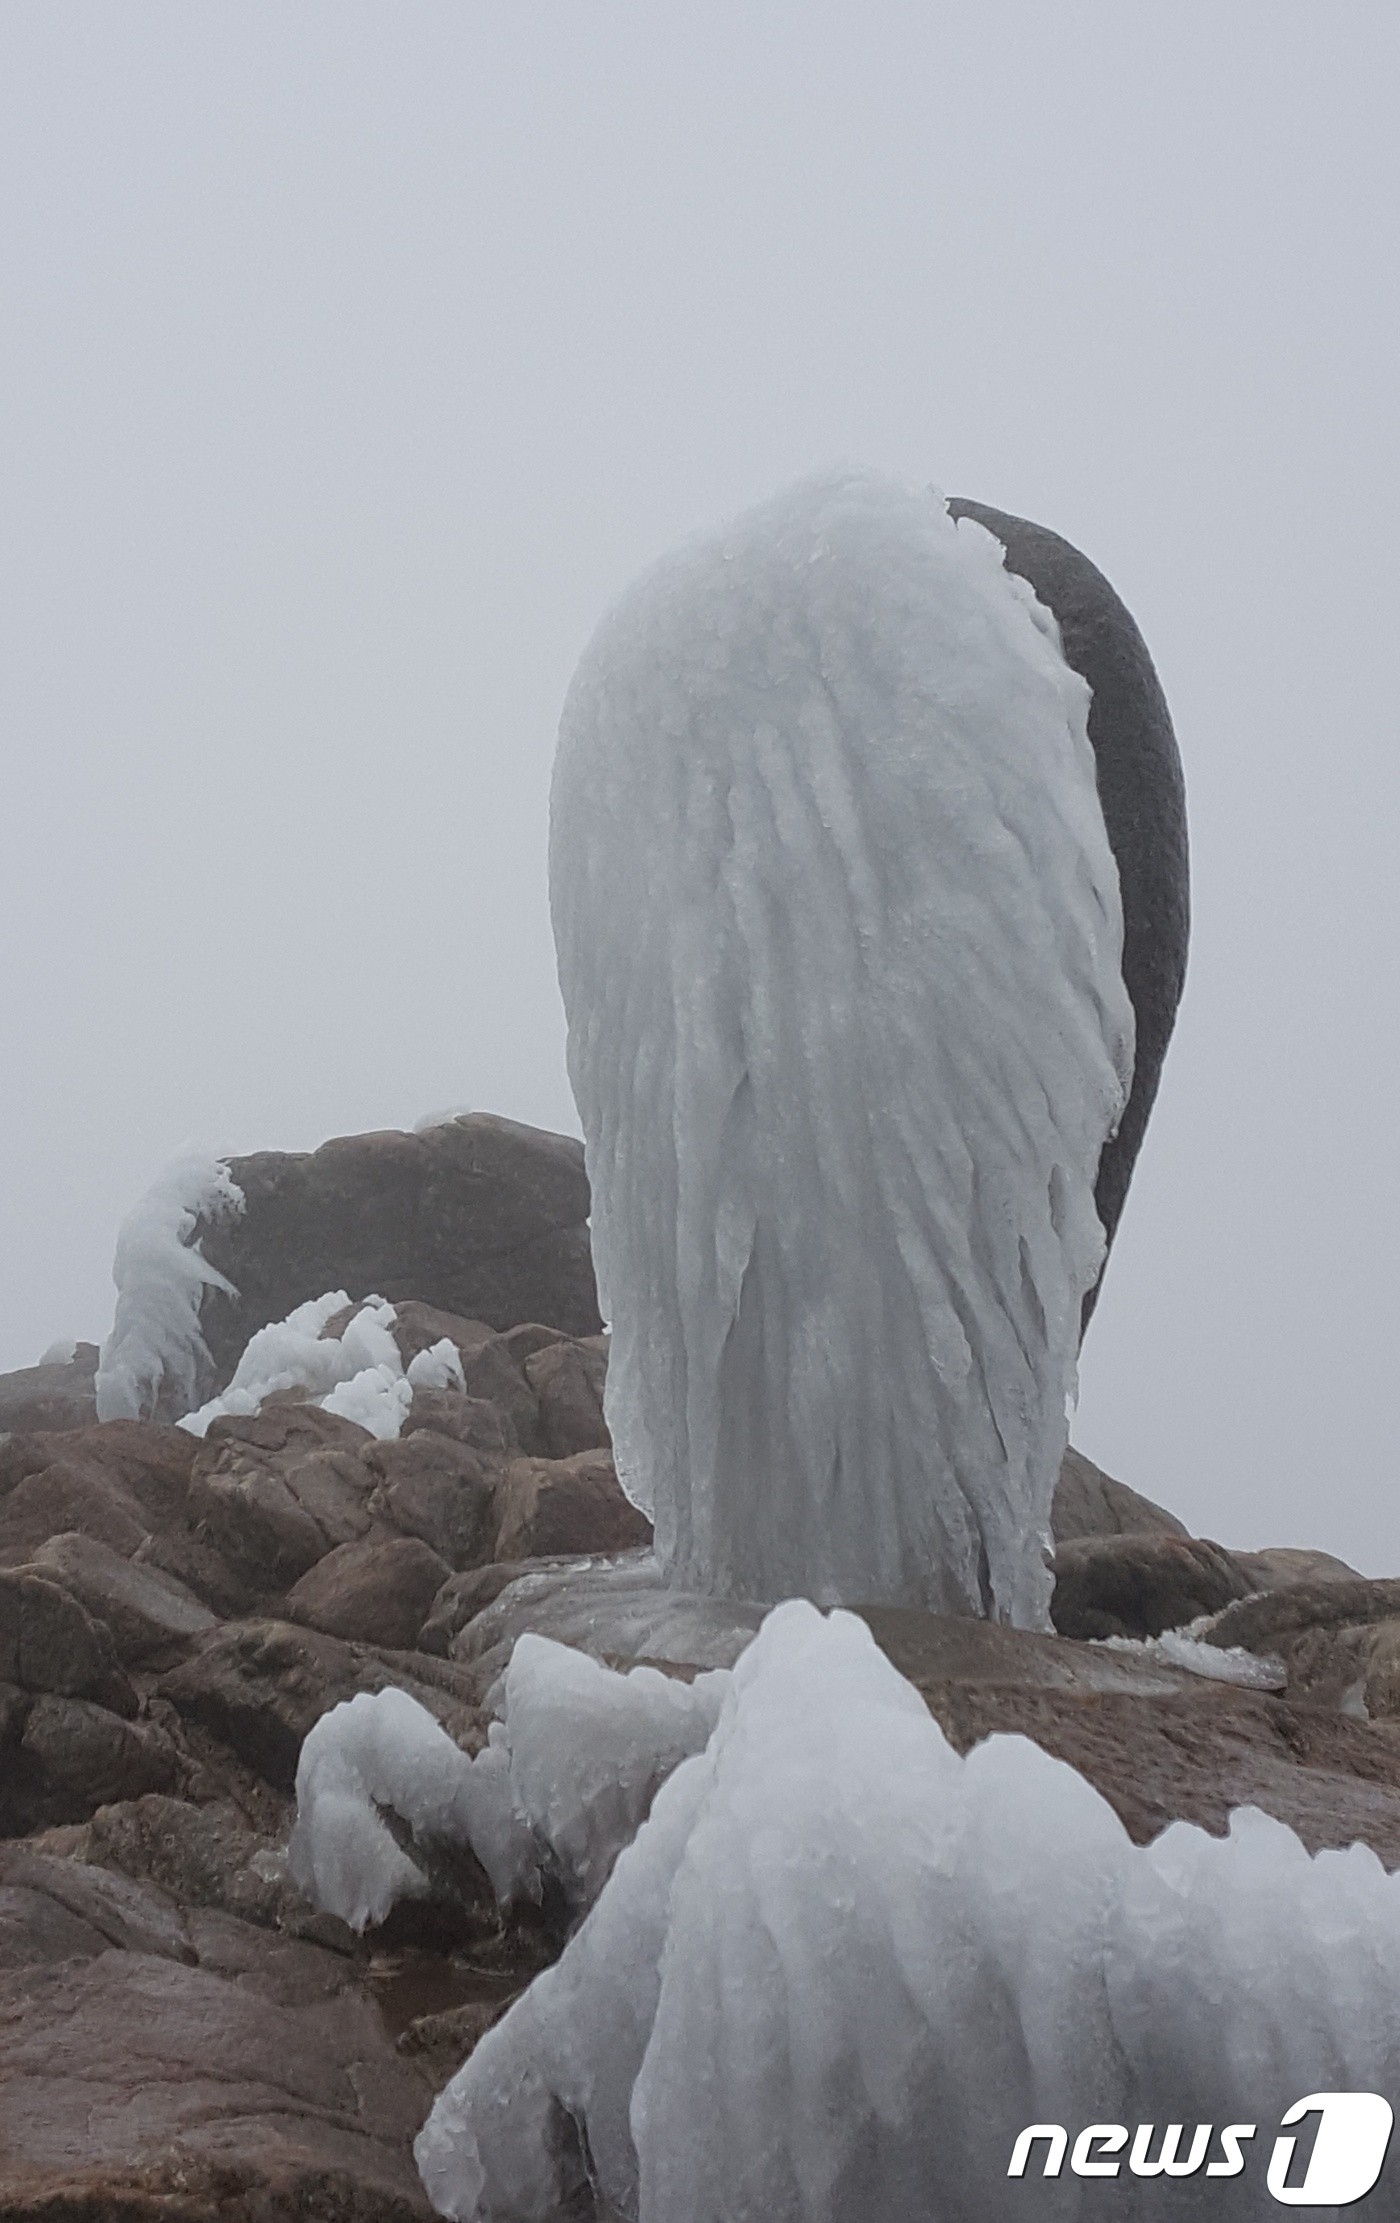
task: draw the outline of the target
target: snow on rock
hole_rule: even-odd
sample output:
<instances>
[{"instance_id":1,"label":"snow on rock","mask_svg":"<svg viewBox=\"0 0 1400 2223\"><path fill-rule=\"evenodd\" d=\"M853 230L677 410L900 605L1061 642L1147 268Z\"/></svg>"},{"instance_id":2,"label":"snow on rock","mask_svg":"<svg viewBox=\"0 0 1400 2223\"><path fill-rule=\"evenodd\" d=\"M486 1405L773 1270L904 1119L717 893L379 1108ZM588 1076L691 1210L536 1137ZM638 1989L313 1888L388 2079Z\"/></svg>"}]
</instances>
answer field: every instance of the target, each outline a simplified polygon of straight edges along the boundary
<instances>
[{"instance_id":1,"label":"snow on rock","mask_svg":"<svg viewBox=\"0 0 1400 2223\"><path fill-rule=\"evenodd\" d=\"M167 1167L120 1225L112 1270L117 1292L113 1326L101 1352L96 1379L97 1419L150 1418L159 1410L177 1417L196 1405L211 1361L200 1327L200 1308L205 1289L212 1287L237 1295L228 1280L206 1261L192 1236L199 1221L217 1224L240 1214L244 1199L223 1161L192 1151Z\"/></svg>"},{"instance_id":2,"label":"snow on rock","mask_svg":"<svg viewBox=\"0 0 1400 2223\"><path fill-rule=\"evenodd\" d=\"M731 2223L739 2215L811 2223L978 2223L1007 2212L1006 2175L1017 2134L1029 2123L1275 2123L1299 2096L1320 2089L1391 2090L1400 2076L1400 1883L1365 1846L1309 1856L1291 1830L1254 1809L1237 1810L1225 1840L1178 1822L1146 1848L1134 1845L1105 1801L1074 1771L1020 1736L993 1736L962 1759L856 1617L792 1601L775 1609L735 1668L707 1749L676 1766L564 1954L484 2037L436 2103L415 2147L424 2182L438 2212L483 2223L547 2223L591 2166L598 2191L631 2223ZM1172 2215L1271 2215L1262 2155L1225 2207L1213 2180L1173 2185ZM1103 2214L1103 2188L1068 2172L1035 2188L1025 2212L1065 2219ZM1124 2171L1108 2201L1117 2222L1160 2213L1161 2186Z\"/></svg>"},{"instance_id":3,"label":"snow on rock","mask_svg":"<svg viewBox=\"0 0 1400 2223\"><path fill-rule=\"evenodd\" d=\"M470 1761L420 1705L400 1690L361 1695L326 1712L304 1741L297 1774L297 1818L289 1853L292 1875L309 1899L359 1929L382 1920L395 1900L427 1890L426 1870L404 1852L380 1815L388 1806L419 1840L471 1845L502 1903L539 1898L546 1869L576 1909L588 1907L602 1890L618 1853L634 1839L659 1785L685 1757L703 1749L715 1725L730 1678L724 1672L704 1674L688 1685L644 1665L621 1675L559 1644L528 1635L519 1640L505 1678L502 1717L491 1725L487 1747Z\"/></svg>"},{"instance_id":4,"label":"snow on rock","mask_svg":"<svg viewBox=\"0 0 1400 2223\"><path fill-rule=\"evenodd\" d=\"M265 1326L250 1337L227 1389L181 1421L182 1426L202 1438L213 1418L224 1413L251 1414L276 1392L299 1388L325 1409L355 1421L383 1441L399 1437L417 1387L465 1389L460 1354L446 1337L414 1357L406 1373L391 1329L396 1317L394 1306L376 1296L368 1297L338 1338L324 1335L326 1324L351 1302L344 1290L335 1290L295 1308L285 1320Z\"/></svg>"},{"instance_id":5,"label":"snow on rock","mask_svg":"<svg viewBox=\"0 0 1400 2223\"><path fill-rule=\"evenodd\" d=\"M418 1352L407 1367L407 1380L415 1388L453 1390L465 1395L466 1383L460 1352L450 1338L444 1337L435 1344Z\"/></svg>"},{"instance_id":6,"label":"snow on rock","mask_svg":"<svg viewBox=\"0 0 1400 2223\"><path fill-rule=\"evenodd\" d=\"M657 565L607 615L575 675L562 721L551 804L551 895L573 1084L586 1139L600 1303L613 1328L606 1405L624 1488L654 1515L660 1560L677 1588L743 1598L897 1603L1048 1626L1047 1539L1084 1298L1104 1255L1093 1181L1132 1073L1133 1015L1121 974L1122 908L1087 736L1088 689L1061 656L1057 627L981 525L951 520L941 499L864 475L809 481Z\"/></svg>"}]
</instances>

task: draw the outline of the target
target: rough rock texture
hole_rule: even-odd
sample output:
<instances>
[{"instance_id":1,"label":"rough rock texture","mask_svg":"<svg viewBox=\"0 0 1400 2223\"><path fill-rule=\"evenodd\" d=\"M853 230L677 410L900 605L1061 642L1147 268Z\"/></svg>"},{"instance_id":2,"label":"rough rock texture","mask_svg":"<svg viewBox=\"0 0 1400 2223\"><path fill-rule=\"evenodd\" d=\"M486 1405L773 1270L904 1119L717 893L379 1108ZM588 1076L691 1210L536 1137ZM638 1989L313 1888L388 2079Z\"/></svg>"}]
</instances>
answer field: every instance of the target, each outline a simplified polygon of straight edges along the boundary
<instances>
[{"instance_id":1,"label":"rough rock texture","mask_svg":"<svg viewBox=\"0 0 1400 2223\"><path fill-rule=\"evenodd\" d=\"M377 1642L398 1648L412 1647L433 1600L450 1572L447 1562L415 1535L345 1544L323 1557L288 1593L286 1609L289 1618L343 1639Z\"/></svg>"},{"instance_id":2,"label":"rough rock texture","mask_svg":"<svg viewBox=\"0 0 1400 2223\"><path fill-rule=\"evenodd\" d=\"M1052 1619L1059 1635L1082 1639L1153 1636L1217 1612L1249 1593L1250 1585L1229 1554L1216 1544L1187 1536L1139 1532L1109 1536L1089 1536L1065 1543L1056 1551Z\"/></svg>"},{"instance_id":3,"label":"rough rock texture","mask_svg":"<svg viewBox=\"0 0 1400 2223\"><path fill-rule=\"evenodd\" d=\"M216 1616L191 1591L160 1569L131 1562L98 1541L74 1532L49 1539L36 1552L33 1565L40 1574L46 1571L108 1629L118 1658L128 1666L169 1654L214 1625Z\"/></svg>"},{"instance_id":4,"label":"rough rock texture","mask_svg":"<svg viewBox=\"0 0 1400 2223\"><path fill-rule=\"evenodd\" d=\"M248 1417L225 1416L212 1422L192 1469L189 1503L201 1535L253 1588L266 1593L292 1583L329 1550L364 1535L371 1523L367 1503L375 1479L360 1457L367 1433L352 1422L305 1404L283 1406Z\"/></svg>"},{"instance_id":5,"label":"rough rock texture","mask_svg":"<svg viewBox=\"0 0 1400 2223\"><path fill-rule=\"evenodd\" d=\"M257 1620L224 1624L160 1682L159 1693L183 1716L211 1731L247 1765L278 1789L291 1790L302 1740L321 1712L362 1690L405 1687L442 1720L446 1728L469 1740L475 1725L466 1702L467 1688L445 1663L424 1656L415 1674L415 1655L398 1657L285 1622Z\"/></svg>"},{"instance_id":6,"label":"rough rock texture","mask_svg":"<svg viewBox=\"0 0 1400 2223\"><path fill-rule=\"evenodd\" d=\"M1066 540L1044 527L961 497L949 502L952 515L976 518L1003 544L1008 569L1027 580L1058 621L1064 658L1092 687L1088 732L1094 750L1099 800L1120 876L1124 927L1122 969L1136 1018L1136 1048L1131 1092L1119 1126L1102 1153L1096 1191L1097 1208L1111 1246L1156 1092L1184 983L1189 933L1189 872L1183 772L1167 705L1142 634L1105 575ZM1102 1270L1083 1307L1086 1324L1102 1284Z\"/></svg>"},{"instance_id":7,"label":"rough rock texture","mask_svg":"<svg viewBox=\"0 0 1400 2223\"><path fill-rule=\"evenodd\" d=\"M122 1419L69 1431L0 1437L0 1566L28 1561L36 1547L60 1532L75 1531L95 1538L125 1556L136 1550L151 1533L182 1516L197 1443L184 1430Z\"/></svg>"},{"instance_id":8,"label":"rough rock texture","mask_svg":"<svg viewBox=\"0 0 1400 2223\"><path fill-rule=\"evenodd\" d=\"M610 1436L604 1416L603 1398L607 1361L601 1338L587 1342L557 1341L523 1359L524 1377L537 1398L539 1417L538 1435L541 1452L548 1458L566 1459L577 1453L610 1448Z\"/></svg>"},{"instance_id":9,"label":"rough rock texture","mask_svg":"<svg viewBox=\"0 0 1400 2223\"><path fill-rule=\"evenodd\" d=\"M623 1495L608 1451L586 1451L565 1460L521 1459L510 1464L497 1493L499 1524L493 1557L505 1561L568 1553L610 1553L626 1551L651 1541L651 1522Z\"/></svg>"},{"instance_id":10,"label":"rough rock texture","mask_svg":"<svg viewBox=\"0 0 1400 2223\"><path fill-rule=\"evenodd\" d=\"M379 1479L368 1503L373 1516L431 1547L454 1571L479 1566L490 1557L496 1528L495 1489L505 1459L482 1454L453 1438L424 1428L389 1443L375 1444L364 1453L365 1463Z\"/></svg>"},{"instance_id":11,"label":"rough rock texture","mask_svg":"<svg viewBox=\"0 0 1400 2223\"><path fill-rule=\"evenodd\" d=\"M89 1343L78 1343L71 1361L43 1363L0 1375L0 1432L68 1431L84 1427L97 1420L94 1385L100 1347Z\"/></svg>"},{"instance_id":12,"label":"rough rock texture","mask_svg":"<svg viewBox=\"0 0 1400 2223\"><path fill-rule=\"evenodd\" d=\"M1175 1516L1109 1475L1071 1446L1064 1455L1052 1507L1052 1533L1057 1547L1083 1537L1144 1533L1161 1533L1186 1537L1188 1530Z\"/></svg>"},{"instance_id":13,"label":"rough rock texture","mask_svg":"<svg viewBox=\"0 0 1400 2223\"><path fill-rule=\"evenodd\" d=\"M237 1220L198 1230L207 1259L240 1291L236 1302L213 1290L206 1295L200 1322L222 1383L227 1381L252 1331L338 1286L355 1298L409 1299L499 1329L538 1319L578 1336L600 1329L587 1228L589 1200L581 1143L485 1114L472 1114L414 1134L396 1132L337 1138L310 1154L263 1153L230 1161L230 1173L247 1200Z\"/></svg>"},{"instance_id":14,"label":"rough rock texture","mask_svg":"<svg viewBox=\"0 0 1400 2223\"><path fill-rule=\"evenodd\" d=\"M50 1952L0 1975L0 2216L103 2217L219 2218L226 2222L334 2216L342 2223L405 2223L428 2212L407 2147L424 2107L424 2082L393 2048L370 2000L351 1982L346 1962L308 1943L276 1942L225 1915L184 1920L162 1895L148 1891L145 1947L112 1944L90 1919L91 1941L71 1926L64 1942L79 1948L59 1959Z\"/></svg>"}]
</instances>

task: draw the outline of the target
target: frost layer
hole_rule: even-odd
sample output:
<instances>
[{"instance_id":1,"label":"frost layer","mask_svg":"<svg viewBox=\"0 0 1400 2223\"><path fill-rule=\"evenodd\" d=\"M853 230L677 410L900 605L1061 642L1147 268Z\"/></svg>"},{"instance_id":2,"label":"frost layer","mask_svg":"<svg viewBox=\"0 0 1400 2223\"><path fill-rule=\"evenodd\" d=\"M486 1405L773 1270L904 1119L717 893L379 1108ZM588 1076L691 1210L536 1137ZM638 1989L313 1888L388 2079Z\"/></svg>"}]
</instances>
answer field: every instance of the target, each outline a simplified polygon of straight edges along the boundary
<instances>
[{"instance_id":1,"label":"frost layer","mask_svg":"<svg viewBox=\"0 0 1400 2223\"><path fill-rule=\"evenodd\" d=\"M575 675L563 717L551 799L551 896L573 1084L586 1140L601 1303L613 1326L606 1405L623 1487L654 1514L660 1560L676 1587L738 1597L917 1604L1047 1627L1050 1581L1042 1556L1075 1372L1081 1305L1103 1258L1092 1185L1131 1076L1133 1016L1121 975L1122 909L1087 737L1088 689L1061 656L1056 625L980 525L951 522L941 500L864 476L808 482L658 565L607 616Z\"/></svg>"},{"instance_id":2,"label":"frost layer","mask_svg":"<svg viewBox=\"0 0 1400 2223\"><path fill-rule=\"evenodd\" d=\"M124 1220L118 1232L113 1267L117 1296L112 1330L101 1350L95 1386L97 1419L149 1418L160 1408L178 1417L196 1404L212 1362L199 1325L203 1293L210 1287L237 1294L190 1239L198 1222L235 1217L244 1207L243 1193L232 1180L227 1165L202 1153L190 1153L169 1165Z\"/></svg>"},{"instance_id":3,"label":"frost layer","mask_svg":"<svg viewBox=\"0 0 1400 2223\"><path fill-rule=\"evenodd\" d=\"M1290 1830L1253 1809L1237 1811L1224 1841L1178 1822L1147 1848L1134 1847L1107 1803L1074 1771L1019 1736L994 1736L961 1759L858 1619L794 1601L777 1608L735 1668L708 1748L676 1767L564 1955L484 2038L438 2100L415 2147L421 2173L438 2212L483 2223L551 2223L590 2161L598 2189L629 2223L979 2223L1014 2212L1044 2218L1257 2217L1277 2212L1263 2181L1271 2135L1287 2106L1314 2090L1391 2091L1400 2075L1400 1884L1364 1846L1310 1857ZM1030 2123L1257 2123L1262 2147L1239 2182L1138 2180L1124 2168L1112 2191L1069 2174L1012 2191L1005 2180L1017 2133Z\"/></svg>"},{"instance_id":4,"label":"frost layer","mask_svg":"<svg viewBox=\"0 0 1400 2223\"><path fill-rule=\"evenodd\" d=\"M352 1420L383 1441L398 1438L417 1387L466 1388L457 1348L446 1338L416 1356L405 1370L391 1331L396 1315L393 1305L376 1296L369 1296L339 1338L324 1336L325 1325L351 1302L345 1291L337 1290L298 1306L285 1320L261 1328L250 1338L225 1391L182 1419L179 1425L203 1438L212 1419L222 1414L253 1414L274 1393L291 1389L306 1390L310 1401Z\"/></svg>"}]
</instances>

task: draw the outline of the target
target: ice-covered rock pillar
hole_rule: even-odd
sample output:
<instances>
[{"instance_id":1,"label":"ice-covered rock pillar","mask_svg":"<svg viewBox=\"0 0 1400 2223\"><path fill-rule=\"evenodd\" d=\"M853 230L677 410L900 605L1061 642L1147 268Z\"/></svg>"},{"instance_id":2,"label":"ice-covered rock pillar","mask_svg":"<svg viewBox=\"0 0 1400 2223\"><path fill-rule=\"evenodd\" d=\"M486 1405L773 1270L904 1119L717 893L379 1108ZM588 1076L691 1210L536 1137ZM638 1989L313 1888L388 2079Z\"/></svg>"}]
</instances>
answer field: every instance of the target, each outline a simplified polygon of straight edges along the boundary
<instances>
[{"instance_id":1,"label":"ice-covered rock pillar","mask_svg":"<svg viewBox=\"0 0 1400 2223\"><path fill-rule=\"evenodd\" d=\"M1043 1554L1085 1299L1104 1252L1093 1182L1132 1077L1133 1013L1123 981L1121 901L1087 734L1088 689L1061 655L1056 625L981 525L951 519L941 499L862 475L809 481L658 564L608 614L580 664L565 707L551 799L551 896L575 1092L586 1139L600 1295L613 1330L607 1406L624 1486L653 1513L661 1559L675 1585L741 1597L900 1602L1045 1626L1050 1585Z\"/></svg>"}]
</instances>

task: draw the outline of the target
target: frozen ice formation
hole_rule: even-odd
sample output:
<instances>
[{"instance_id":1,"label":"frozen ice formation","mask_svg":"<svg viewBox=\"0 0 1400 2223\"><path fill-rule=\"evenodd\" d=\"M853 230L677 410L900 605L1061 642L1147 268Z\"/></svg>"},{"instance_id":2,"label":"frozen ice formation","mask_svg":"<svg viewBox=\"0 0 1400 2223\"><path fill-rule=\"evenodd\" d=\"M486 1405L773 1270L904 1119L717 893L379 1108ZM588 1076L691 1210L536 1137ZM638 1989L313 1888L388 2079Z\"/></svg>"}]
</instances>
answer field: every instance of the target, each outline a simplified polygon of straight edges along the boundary
<instances>
[{"instance_id":1,"label":"frozen ice formation","mask_svg":"<svg viewBox=\"0 0 1400 2223\"><path fill-rule=\"evenodd\" d=\"M169 1165L123 1221L118 1233L113 1268L117 1296L112 1330L102 1348L96 1378L96 1409L99 1420L152 1417L159 1410L180 1414L197 1404L211 1361L199 1326L203 1291L211 1287L237 1294L191 1240L197 1223L233 1217L243 1209L243 1196L222 1161L191 1151Z\"/></svg>"},{"instance_id":2,"label":"frozen ice formation","mask_svg":"<svg viewBox=\"0 0 1400 2223\"><path fill-rule=\"evenodd\" d=\"M255 1414L269 1395L293 1388L306 1390L311 1401L358 1423L383 1441L398 1438L417 1387L466 1388L460 1355L447 1337L416 1355L405 1370L391 1330L396 1317L395 1307L378 1296L369 1296L338 1338L323 1335L328 1322L351 1303L345 1291L336 1290L296 1307L286 1319L261 1328L249 1339L226 1390L182 1418L179 1424L201 1438L218 1414Z\"/></svg>"},{"instance_id":3,"label":"frozen ice formation","mask_svg":"<svg viewBox=\"0 0 1400 2223\"><path fill-rule=\"evenodd\" d=\"M1315 2090L1391 2091L1400 2077L1400 1881L1364 1846L1310 1856L1290 1829L1252 1808L1236 1812L1225 1840L1177 1822L1146 1848L1134 1845L1105 1801L1074 1771L1020 1736L994 1736L961 1758L856 1617L793 1600L775 1609L734 1669L706 1749L676 1766L564 1954L484 2037L436 2103L416 2145L421 2174L439 2213L480 2223L550 2223L585 2176L626 2223L979 2223L1015 2212L1043 2218L1260 2217L1277 2212L1263 2182L1268 2140L1287 2108ZM1006 2179L1018 2135L1030 2124L1084 2125L1166 2123L1258 2126L1265 2149L1228 2189L1202 2174L1168 2187L1123 2165L1113 2190L1064 2170L1012 2195Z\"/></svg>"},{"instance_id":4,"label":"frozen ice formation","mask_svg":"<svg viewBox=\"0 0 1400 2223\"><path fill-rule=\"evenodd\" d=\"M573 1909L587 1908L601 1892L619 1851L634 1839L660 1783L689 1755L702 1750L715 1725L730 1678L722 1671L700 1675L689 1685L642 1665L622 1675L562 1645L528 1635L517 1643L505 1677L502 1711L482 1752L469 1759L417 1702L398 1689L359 1695L324 1714L305 1738L297 1773L297 1818L289 1849L290 1872L311 1901L360 1930L382 1920L396 1900L426 1892L433 1845L471 1846L501 1903L540 1896L548 1873ZM397 1814L425 1855L421 1863L404 1850L381 1816L385 1807Z\"/></svg>"},{"instance_id":5,"label":"frozen ice formation","mask_svg":"<svg viewBox=\"0 0 1400 2223\"><path fill-rule=\"evenodd\" d=\"M1104 1253L1093 1183L1132 1075L1133 1014L1122 976L1123 916L1087 732L1088 688L1062 657L1056 624L980 524L952 521L941 498L855 474L809 481L658 564L607 615L574 677L561 727L551 807L551 896L573 1084L586 1140L601 1303L613 1329L606 1404L623 1487L654 1515L660 1561L677 1588L743 1598L896 1603L1049 1626L1045 1541L1075 1375L1081 1310Z\"/></svg>"}]
</instances>

